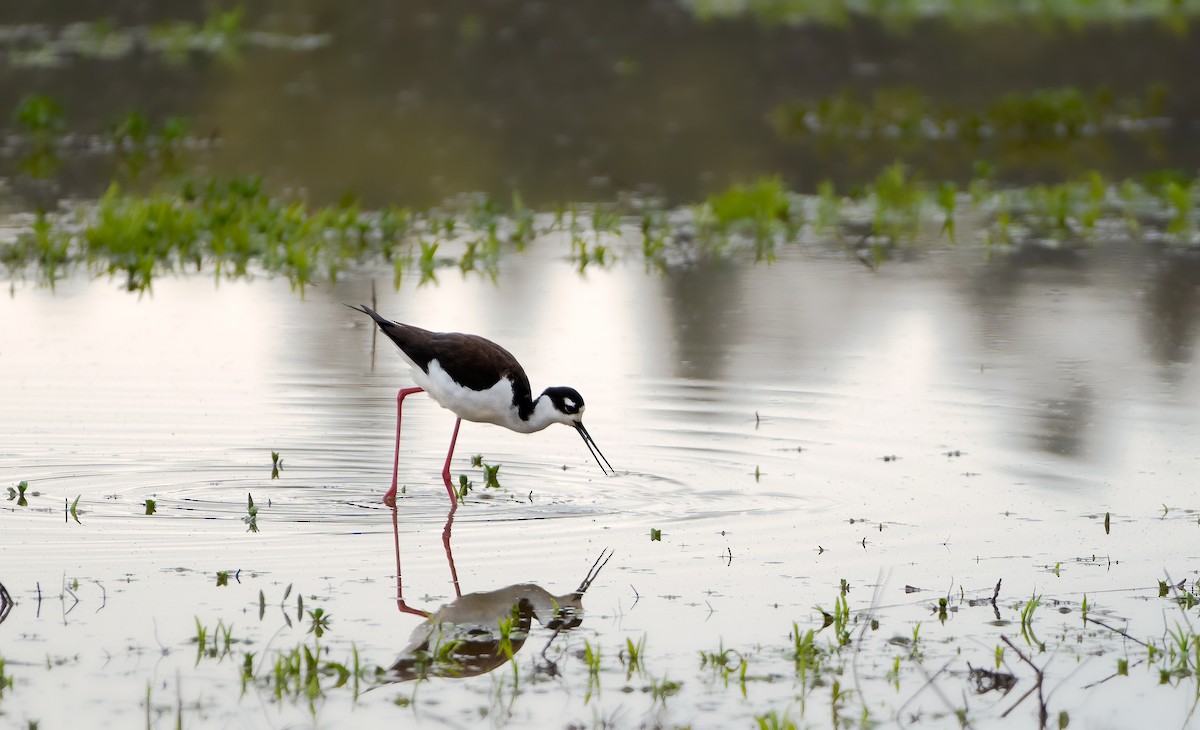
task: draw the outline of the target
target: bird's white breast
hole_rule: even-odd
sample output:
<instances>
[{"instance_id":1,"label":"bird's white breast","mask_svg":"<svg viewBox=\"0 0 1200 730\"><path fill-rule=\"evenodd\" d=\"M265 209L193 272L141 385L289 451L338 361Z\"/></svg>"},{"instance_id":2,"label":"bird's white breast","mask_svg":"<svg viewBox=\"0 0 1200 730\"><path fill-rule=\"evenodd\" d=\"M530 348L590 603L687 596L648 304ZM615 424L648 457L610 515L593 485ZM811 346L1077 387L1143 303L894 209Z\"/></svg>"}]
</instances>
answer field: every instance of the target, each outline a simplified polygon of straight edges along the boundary
<instances>
[{"instance_id":1,"label":"bird's white breast","mask_svg":"<svg viewBox=\"0 0 1200 730\"><path fill-rule=\"evenodd\" d=\"M504 377L487 390L478 391L463 386L454 381L435 358L429 362L428 375L416 368L413 379L440 405L465 420L499 425L517 431L526 431L525 423L521 420L513 403L513 393L511 381Z\"/></svg>"}]
</instances>

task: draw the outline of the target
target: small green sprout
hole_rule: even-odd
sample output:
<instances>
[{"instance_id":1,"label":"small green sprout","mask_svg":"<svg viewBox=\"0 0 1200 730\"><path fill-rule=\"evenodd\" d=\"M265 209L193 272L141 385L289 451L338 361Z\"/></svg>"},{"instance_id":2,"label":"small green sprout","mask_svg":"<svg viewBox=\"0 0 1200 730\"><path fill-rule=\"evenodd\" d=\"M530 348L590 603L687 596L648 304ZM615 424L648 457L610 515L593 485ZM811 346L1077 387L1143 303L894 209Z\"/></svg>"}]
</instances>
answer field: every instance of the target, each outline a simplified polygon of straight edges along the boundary
<instances>
[{"instance_id":1,"label":"small green sprout","mask_svg":"<svg viewBox=\"0 0 1200 730\"><path fill-rule=\"evenodd\" d=\"M654 702L658 702L665 706L667 699L677 693L682 687L682 683L671 680L665 676L658 680L651 678L651 695Z\"/></svg>"},{"instance_id":2,"label":"small green sprout","mask_svg":"<svg viewBox=\"0 0 1200 730\"><path fill-rule=\"evenodd\" d=\"M308 632L314 634L317 638L321 638L329 627L330 616L321 608L317 608L307 611L311 622Z\"/></svg>"},{"instance_id":3,"label":"small green sprout","mask_svg":"<svg viewBox=\"0 0 1200 730\"><path fill-rule=\"evenodd\" d=\"M1021 610L1021 629L1023 638L1032 646L1037 646L1040 651L1044 651L1044 645L1037 637L1034 632L1033 625L1034 614L1036 610L1040 605L1040 596L1034 594Z\"/></svg>"},{"instance_id":4,"label":"small green sprout","mask_svg":"<svg viewBox=\"0 0 1200 730\"><path fill-rule=\"evenodd\" d=\"M241 519L248 525L248 531L257 533L259 529L257 525L257 519L258 509L255 505L251 494L248 493L248 500L247 515Z\"/></svg>"},{"instance_id":5,"label":"small green sprout","mask_svg":"<svg viewBox=\"0 0 1200 730\"><path fill-rule=\"evenodd\" d=\"M500 484L497 477L498 471L501 465L497 464L495 465L482 465L485 473L485 488L499 488Z\"/></svg>"},{"instance_id":6,"label":"small green sprout","mask_svg":"<svg viewBox=\"0 0 1200 730\"><path fill-rule=\"evenodd\" d=\"M798 730L798 726L791 718L788 711L785 710L782 715L778 714L774 709L764 715L755 715L754 719L757 725L758 730Z\"/></svg>"},{"instance_id":7,"label":"small green sprout","mask_svg":"<svg viewBox=\"0 0 1200 730\"><path fill-rule=\"evenodd\" d=\"M599 675L601 662L601 650L599 645L594 646L586 639L584 639L584 659L588 669L588 679L587 696L589 699L593 691L599 691L600 685Z\"/></svg>"},{"instance_id":8,"label":"small green sprout","mask_svg":"<svg viewBox=\"0 0 1200 730\"><path fill-rule=\"evenodd\" d=\"M18 506L28 506L28 502L26 498L26 492L28 488L28 481L21 481L14 490L11 486L8 489L8 497L10 501L15 499Z\"/></svg>"},{"instance_id":9,"label":"small green sprout","mask_svg":"<svg viewBox=\"0 0 1200 730\"><path fill-rule=\"evenodd\" d=\"M647 638L645 634L635 643L632 639L627 637L625 649L619 654L619 658L626 667L626 679L629 680L635 672L640 675L643 670L642 659L644 652Z\"/></svg>"}]
</instances>

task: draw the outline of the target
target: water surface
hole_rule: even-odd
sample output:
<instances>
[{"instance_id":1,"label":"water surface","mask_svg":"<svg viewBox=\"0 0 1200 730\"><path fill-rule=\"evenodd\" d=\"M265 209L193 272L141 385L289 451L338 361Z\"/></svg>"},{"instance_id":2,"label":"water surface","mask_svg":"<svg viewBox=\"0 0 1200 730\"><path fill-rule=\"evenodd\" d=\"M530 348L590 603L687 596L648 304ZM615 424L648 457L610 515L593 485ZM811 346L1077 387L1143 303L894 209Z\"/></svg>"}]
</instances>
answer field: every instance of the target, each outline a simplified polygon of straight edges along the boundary
<instances>
[{"instance_id":1,"label":"water surface","mask_svg":"<svg viewBox=\"0 0 1200 730\"><path fill-rule=\"evenodd\" d=\"M1 580L18 603L0 629L0 652L15 683L0 700L9 721L67 725L84 709L103 724L126 726L149 724L166 728L181 706L185 727L360 726L416 720L424 726L514 725L745 726L770 709L815 726L830 723L831 679L856 692L834 714L904 725L920 719L949 723L967 695L968 718L982 726L1034 722L1033 700L1000 717L1032 683L1032 673L1008 651L1018 693L974 695L968 667L994 667L995 649L1007 635L1047 669L1052 709L1083 725L1183 725L1194 704L1194 678L1163 684L1134 644L1081 619L1080 604L1137 638L1161 637L1185 617L1156 584L1195 579L1198 376L1194 363L1200 270L1192 258L1128 246L987 259L976 249L918 249L874 272L834 251L790 248L771 266L729 261L649 275L633 260L579 276L553 246L506 258L497 282L442 271L439 285L388 291L389 272L358 271L299 296L278 279L218 283L205 276L159 280L142 301L108 280L68 279L54 292L22 285L0 303L0 487L29 481L28 507L3 502ZM347 685L314 703L276 698L268 685L238 680L246 651L265 683L273 654L312 639L307 611L319 607L333 618L321 643L341 662L356 648L364 664L389 665L421 617L397 611L393 514L379 502L390 481L395 390L408 383L400 360L382 338L372 361L372 328L341 303L369 302L377 278L381 313L430 328L477 332L502 343L524 362L535 389L567 383L584 393L589 429L619 471L606 479L569 428L526 436L464 423L453 468L477 484L453 519L451 544L462 594L531 582L556 595L573 591L606 547L615 553L586 594L583 625L557 636L537 623L516 660L522 683L514 694L509 668L468 679L386 684L355 698ZM418 395L406 411L397 524L406 602L430 611L456 596L442 542L448 504L439 471L454 418ZM815 688L798 678L791 655L793 627L818 629L846 581L857 647ZM746 694L699 664L700 652L734 647L748 659ZM233 625L230 656L196 659L197 623L212 628ZM1021 638L1020 609L1034 593L1045 596L1035 624L1045 654ZM647 667L626 677L618 654L644 635ZM484 490L472 454L501 465L499 490ZM583 640L602 651L599 686L589 692ZM1092 685L1115 672L1118 658L1129 658L1130 675ZM245 522L248 493L258 509L256 533ZM668 679L682 686L661 699L652 689ZM281 479L271 480L271 450L283 457ZM1002 580L997 607L967 603L990 596ZM951 611L938 621L937 598L949 597ZM78 495L79 524L64 511ZM903 643L917 628L920 653ZM906 670L889 678L896 656ZM536 672L555 659L559 673Z\"/></svg>"}]
</instances>

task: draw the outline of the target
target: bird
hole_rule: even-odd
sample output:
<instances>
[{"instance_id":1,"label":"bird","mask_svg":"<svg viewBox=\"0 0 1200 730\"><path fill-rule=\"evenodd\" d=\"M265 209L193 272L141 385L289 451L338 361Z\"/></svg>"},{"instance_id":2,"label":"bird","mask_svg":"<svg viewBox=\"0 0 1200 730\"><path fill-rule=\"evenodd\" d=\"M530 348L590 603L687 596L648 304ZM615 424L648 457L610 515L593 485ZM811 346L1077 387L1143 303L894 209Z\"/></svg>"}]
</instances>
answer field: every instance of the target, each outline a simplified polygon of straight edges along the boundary
<instances>
[{"instance_id":1,"label":"bird","mask_svg":"<svg viewBox=\"0 0 1200 730\"><path fill-rule=\"evenodd\" d=\"M410 368L416 387L400 389L397 396L396 445L392 485L382 501L394 508L397 489L402 406L405 396L424 391L441 406L457 416L442 474L450 499L452 513L457 507L457 498L450 480L450 465L462 420L498 425L520 433L534 433L556 423L571 426L578 432L604 474L611 477L616 472L582 423L585 403L578 391L566 386L549 387L534 399L528 377L518 360L505 348L478 335L429 331L415 326L388 320L366 305L345 305L370 316L382 332L391 339Z\"/></svg>"}]
</instances>

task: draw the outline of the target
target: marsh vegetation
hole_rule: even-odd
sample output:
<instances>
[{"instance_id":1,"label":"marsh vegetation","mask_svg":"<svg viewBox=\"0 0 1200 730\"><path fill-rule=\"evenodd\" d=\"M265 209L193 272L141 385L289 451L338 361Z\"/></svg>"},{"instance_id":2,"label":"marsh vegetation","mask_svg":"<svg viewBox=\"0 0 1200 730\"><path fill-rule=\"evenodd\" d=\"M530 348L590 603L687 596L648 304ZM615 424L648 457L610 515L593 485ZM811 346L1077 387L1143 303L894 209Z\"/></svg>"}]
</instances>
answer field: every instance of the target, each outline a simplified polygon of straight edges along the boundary
<instances>
[{"instance_id":1,"label":"marsh vegetation","mask_svg":"<svg viewBox=\"0 0 1200 730\"><path fill-rule=\"evenodd\" d=\"M1200 524L1192 486L1199 392L1194 365L1200 311L1195 2L677 2L654 4L382 4L303 12L282 4L119 7L97 18L85 7L18 4L0 10L0 270L9 289L0 310L3 403L0 502L0 722L22 727L69 725L86 706L98 722L125 727L460 725L598 727L1050 727L1193 723L1200 694L1200 586L1187 560ZM400 372L340 304L375 299L415 324L487 334L516 352L541 382L560 376L588 385L589 413L621 473L598 479L575 443L468 428L453 472L463 508L447 518L437 474L446 424L418 405L396 513L382 508Z\"/></svg>"}]
</instances>

